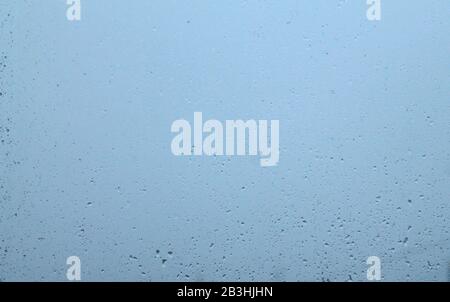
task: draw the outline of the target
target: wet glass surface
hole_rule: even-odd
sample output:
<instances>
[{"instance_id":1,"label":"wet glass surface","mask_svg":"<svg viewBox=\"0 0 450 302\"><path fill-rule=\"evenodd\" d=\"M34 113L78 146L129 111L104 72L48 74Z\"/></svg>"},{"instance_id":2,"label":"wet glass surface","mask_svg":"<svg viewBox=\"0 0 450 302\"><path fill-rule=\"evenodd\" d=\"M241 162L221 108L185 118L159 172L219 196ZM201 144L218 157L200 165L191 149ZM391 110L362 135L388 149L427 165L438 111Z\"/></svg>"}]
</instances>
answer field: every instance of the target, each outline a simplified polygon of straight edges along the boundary
<instances>
[{"instance_id":1,"label":"wet glass surface","mask_svg":"<svg viewBox=\"0 0 450 302\"><path fill-rule=\"evenodd\" d=\"M449 278L450 244L450 3L446 1L382 1L381 21L368 21L366 1L166 1L81 1L81 20L68 21L66 1L0 1L0 281L66 280L67 258L76 255L81 261L81 279L88 281L367 281L368 257L375 256L381 261L381 279L389 281L445 281ZM193 123L194 112L202 112L204 120L279 120L279 163L274 167L261 167L259 156L173 156L171 124L181 118Z\"/></svg>"}]
</instances>

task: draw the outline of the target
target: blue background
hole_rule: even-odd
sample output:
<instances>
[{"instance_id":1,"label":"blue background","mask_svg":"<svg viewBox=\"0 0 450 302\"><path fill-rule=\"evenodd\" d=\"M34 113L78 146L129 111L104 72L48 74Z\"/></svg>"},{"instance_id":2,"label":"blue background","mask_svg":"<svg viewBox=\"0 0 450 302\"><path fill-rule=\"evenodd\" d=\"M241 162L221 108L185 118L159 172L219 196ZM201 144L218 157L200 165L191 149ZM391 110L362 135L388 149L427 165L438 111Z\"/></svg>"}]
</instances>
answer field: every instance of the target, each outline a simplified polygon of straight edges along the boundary
<instances>
[{"instance_id":1,"label":"blue background","mask_svg":"<svg viewBox=\"0 0 450 302\"><path fill-rule=\"evenodd\" d=\"M1 0L0 13L0 281L66 280L66 258L73 255L81 257L83 281L121 280L126 281L323 281L366 281L366 258L373 255L381 258L383 280L447 280L450 275L450 1L382 1L382 21L368 22L366 0L268 1L165 1L82 0L82 21L70 23L66 18L66 1ZM204 119L280 119L280 161L277 167L261 168L258 157L174 157L170 149L172 121L182 118L192 121L194 110L203 112Z\"/></svg>"}]
</instances>

